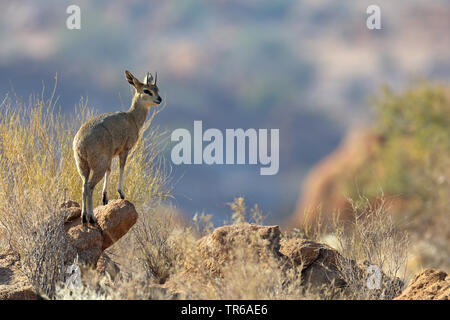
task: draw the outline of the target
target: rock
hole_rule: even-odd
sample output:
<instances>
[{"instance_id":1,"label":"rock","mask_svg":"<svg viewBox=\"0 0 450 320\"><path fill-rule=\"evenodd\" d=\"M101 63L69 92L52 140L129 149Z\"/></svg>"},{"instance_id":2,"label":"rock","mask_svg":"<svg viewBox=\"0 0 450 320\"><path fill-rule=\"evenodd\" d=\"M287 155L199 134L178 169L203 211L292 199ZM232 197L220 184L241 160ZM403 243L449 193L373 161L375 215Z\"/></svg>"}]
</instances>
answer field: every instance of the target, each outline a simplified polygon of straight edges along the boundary
<instances>
[{"instance_id":1,"label":"rock","mask_svg":"<svg viewBox=\"0 0 450 320\"><path fill-rule=\"evenodd\" d=\"M85 264L91 265L95 265L102 254L103 236L100 228L88 227L82 226L78 219L71 222L71 226L66 230L67 236L70 242L75 248L79 257L79 261Z\"/></svg>"},{"instance_id":2,"label":"rock","mask_svg":"<svg viewBox=\"0 0 450 320\"><path fill-rule=\"evenodd\" d=\"M63 209L68 208L72 208L77 207L75 208L80 208L79 202L78 204L76 201L70 200L68 200L60 204L60 208Z\"/></svg>"},{"instance_id":3,"label":"rock","mask_svg":"<svg viewBox=\"0 0 450 320\"><path fill-rule=\"evenodd\" d=\"M65 229L69 240L76 249L78 253L80 260L84 263L95 266L103 251L109 247L127 233L132 226L137 222L137 213L133 204L126 200L119 199L110 202L106 205L95 208L94 213L98 223L94 226L83 226L80 219L81 211L77 203L73 202L75 207L64 208L63 213L65 217Z\"/></svg>"},{"instance_id":4,"label":"rock","mask_svg":"<svg viewBox=\"0 0 450 320\"><path fill-rule=\"evenodd\" d=\"M64 220L66 223L74 220L81 217L81 208L79 207L71 207L67 208L62 208L61 212L64 218Z\"/></svg>"},{"instance_id":5,"label":"rock","mask_svg":"<svg viewBox=\"0 0 450 320\"><path fill-rule=\"evenodd\" d=\"M281 246L280 252L290 259L296 266L300 266L302 269L302 278L303 284L306 284L311 287L318 288L334 283L335 287L344 287L346 284L340 275L338 267L338 259L342 258L340 254L336 250L325 244L309 240L295 238L284 241Z\"/></svg>"},{"instance_id":6,"label":"rock","mask_svg":"<svg viewBox=\"0 0 450 320\"><path fill-rule=\"evenodd\" d=\"M450 275L443 271L430 268L421 272L415 276L407 288L397 297L393 300L449 300L450 294Z\"/></svg>"},{"instance_id":7,"label":"rock","mask_svg":"<svg viewBox=\"0 0 450 320\"><path fill-rule=\"evenodd\" d=\"M279 251L280 245L280 230L279 226L263 226L252 224L242 223L244 224L231 225L223 226L216 229L210 234L198 240L197 247L203 263L203 267L207 269L214 274L220 274L221 268L227 263L233 262L233 249L239 246L247 245L249 250L256 253L262 259L269 256L278 259L282 257ZM193 266L188 259L186 262L187 269L194 269L198 266Z\"/></svg>"},{"instance_id":8,"label":"rock","mask_svg":"<svg viewBox=\"0 0 450 320\"><path fill-rule=\"evenodd\" d=\"M94 213L98 223L103 233L103 242L102 249L103 251L127 233L132 226L136 223L138 215L133 204L126 200L119 200L121 199L109 202L106 206L97 207Z\"/></svg>"},{"instance_id":9,"label":"rock","mask_svg":"<svg viewBox=\"0 0 450 320\"><path fill-rule=\"evenodd\" d=\"M283 242L283 244L280 249L280 252L291 259L295 265L303 265L303 269L307 267L318 258L320 251L321 245L316 242L309 240L295 238Z\"/></svg>"},{"instance_id":10,"label":"rock","mask_svg":"<svg viewBox=\"0 0 450 320\"><path fill-rule=\"evenodd\" d=\"M0 300L39 300L40 296L34 292L25 275L21 272L20 267L19 257L11 252L0 253Z\"/></svg>"},{"instance_id":11,"label":"rock","mask_svg":"<svg viewBox=\"0 0 450 320\"><path fill-rule=\"evenodd\" d=\"M361 189L367 179L377 179L376 175L367 177L366 168L379 160L378 149L383 146L384 138L371 130L360 128L349 132L337 148L311 169L304 181L301 193L295 211L286 223L290 227L301 227L319 222L319 217L323 225L332 224L334 215L338 214L340 220L347 221L354 218L353 209L348 199L353 196L350 189L364 194L366 190ZM389 198L389 204L385 209L395 218L403 218L406 212L415 212L421 205L420 197L395 194L390 194L384 189L383 198ZM380 202L379 197L372 197L368 199L373 206Z\"/></svg>"},{"instance_id":12,"label":"rock","mask_svg":"<svg viewBox=\"0 0 450 320\"><path fill-rule=\"evenodd\" d=\"M111 278L113 280L115 279L118 274L119 274L120 270L119 266L104 252L100 257L97 263L96 268L97 271L102 274L108 274Z\"/></svg>"}]
</instances>

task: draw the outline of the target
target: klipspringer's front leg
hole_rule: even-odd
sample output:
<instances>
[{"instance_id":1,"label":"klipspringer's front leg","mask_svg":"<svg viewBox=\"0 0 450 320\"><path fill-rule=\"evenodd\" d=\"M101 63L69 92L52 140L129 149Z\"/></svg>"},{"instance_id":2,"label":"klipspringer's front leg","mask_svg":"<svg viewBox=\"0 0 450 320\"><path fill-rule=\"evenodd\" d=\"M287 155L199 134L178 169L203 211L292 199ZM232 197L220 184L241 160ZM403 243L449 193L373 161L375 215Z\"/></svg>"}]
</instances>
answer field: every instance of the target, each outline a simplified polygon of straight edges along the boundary
<instances>
[{"instance_id":1,"label":"klipspringer's front leg","mask_svg":"<svg viewBox=\"0 0 450 320\"><path fill-rule=\"evenodd\" d=\"M119 174L118 191L120 199L124 199L125 197L123 191L123 183L124 169L126 162L128 154L129 153L125 151L120 154L119 155Z\"/></svg>"},{"instance_id":2,"label":"klipspringer's front leg","mask_svg":"<svg viewBox=\"0 0 450 320\"><path fill-rule=\"evenodd\" d=\"M104 178L104 182L102 192L102 201L103 205L107 205L108 203L107 193L107 189L108 179L111 171L110 169L106 171Z\"/></svg>"}]
</instances>

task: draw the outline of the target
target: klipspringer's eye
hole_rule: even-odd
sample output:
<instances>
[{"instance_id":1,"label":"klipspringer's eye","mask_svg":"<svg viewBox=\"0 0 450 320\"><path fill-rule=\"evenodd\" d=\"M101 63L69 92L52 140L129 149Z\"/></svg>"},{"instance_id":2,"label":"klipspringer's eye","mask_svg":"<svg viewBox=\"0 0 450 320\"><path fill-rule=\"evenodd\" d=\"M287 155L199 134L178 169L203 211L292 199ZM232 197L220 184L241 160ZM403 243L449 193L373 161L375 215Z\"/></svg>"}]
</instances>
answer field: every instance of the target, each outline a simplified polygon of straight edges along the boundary
<instances>
[{"instance_id":1,"label":"klipspringer's eye","mask_svg":"<svg viewBox=\"0 0 450 320\"><path fill-rule=\"evenodd\" d=\"M151 96L153 95L151 91L147 90L144 90L143 92Z\"/></svg>"}]
</instances>

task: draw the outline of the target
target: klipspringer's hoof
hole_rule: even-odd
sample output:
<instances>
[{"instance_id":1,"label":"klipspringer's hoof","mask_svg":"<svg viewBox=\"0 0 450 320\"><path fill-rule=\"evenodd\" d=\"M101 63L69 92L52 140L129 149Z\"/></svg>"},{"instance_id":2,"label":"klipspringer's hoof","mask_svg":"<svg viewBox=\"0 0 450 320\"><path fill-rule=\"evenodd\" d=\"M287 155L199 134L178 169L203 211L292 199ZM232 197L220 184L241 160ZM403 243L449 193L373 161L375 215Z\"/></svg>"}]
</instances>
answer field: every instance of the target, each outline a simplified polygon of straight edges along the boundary
<instances>
[{"instance_id":1,"label":"klipspringer's hoof","mask_svg":"<svg viewBox=\"0 0 450 320\"><path fill-rule=\"evenodd\" d=\"M123 199L121 200L125 199L125 197L122 191L118 190L119 195L120 199Z\"/></svg>"},{"instance_id":2,"label":"klipspringer's hoof","mask_svg":"<svg viewBox=\"0 0 450 320\"><path fill-rule=\"evenodd\" d=\"M94 225L96 224L96 219L92 216L90 216L89 219L89 224Z\"/></svg>"},{"instance_id":3,"label":"klipspringer's hoof","mask_svg":"<svg viewBox=\"0 0 450 320\"><path fill-rule=\"evenodd\" d=\"M81 219L82 225L85 225L83 226L87 225L87 222L86 215L83 215L82 213Z\"/></svg>"},{"instance_id":4,"label":"klipspringer's hoof","mask_svg":"<svg viewBox=\"0 0 450 320\"><path fill-rule=\"evenodd\" d=\"M103 194L102 201L103 205L107 205L108 203L107 194L105 194L107 193Z\"/></svg>"}]
</instances>

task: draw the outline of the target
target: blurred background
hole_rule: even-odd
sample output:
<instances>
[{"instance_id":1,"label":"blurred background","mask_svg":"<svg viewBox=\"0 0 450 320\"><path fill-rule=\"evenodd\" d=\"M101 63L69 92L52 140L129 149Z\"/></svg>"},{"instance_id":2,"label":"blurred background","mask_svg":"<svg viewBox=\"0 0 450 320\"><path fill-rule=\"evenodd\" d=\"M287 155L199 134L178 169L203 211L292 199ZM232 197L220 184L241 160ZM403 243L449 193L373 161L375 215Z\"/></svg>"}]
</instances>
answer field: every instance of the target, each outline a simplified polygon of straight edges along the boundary
<instances>
[{"instance_id":1,"label":"blurred background","mask_svg":"<svg viewBox=\"0 0 450 320\"><path fill-rule=\"evenodd\" d=\"M54 83L54 75L58 74L57 96L63 112L72 114L81 97L88 97L88 106L101 113L128 108L132 93L124 77L125 68L142 79L147 71L158 72L158 83L167 107L156 118L154 124L170 132L178 127L192 130L193 120L203 120L203 128L269 128L280 128L280 170L276 176L260 176L257 165L213 166L202 165L174 166L172 171L174 203L188 218L199 212L212 213L217 222L221 222L229 212L227 205L235 196L245 196L247 204L257 203L267 215L266 223L281 223L295 212L305 177L311 169L337 147L347 132L370 123L372 114L368 101L385 84L396 90L405 90L416 78L444 82L450 81L450 6L448 0L375 1L381 8L382 30L368 30L366 26L366 9L373 1L314 0L282 1L265 0L163 1L79 1L23 0L0 2L0 96L15 94L25 101L31 93L40 93L44 84L48 95ZM81 30L67 30L66 25L66 9L71 3L81 7ZM169 160L172 143L166 149Z\"/></svg>"}]
</instances>

